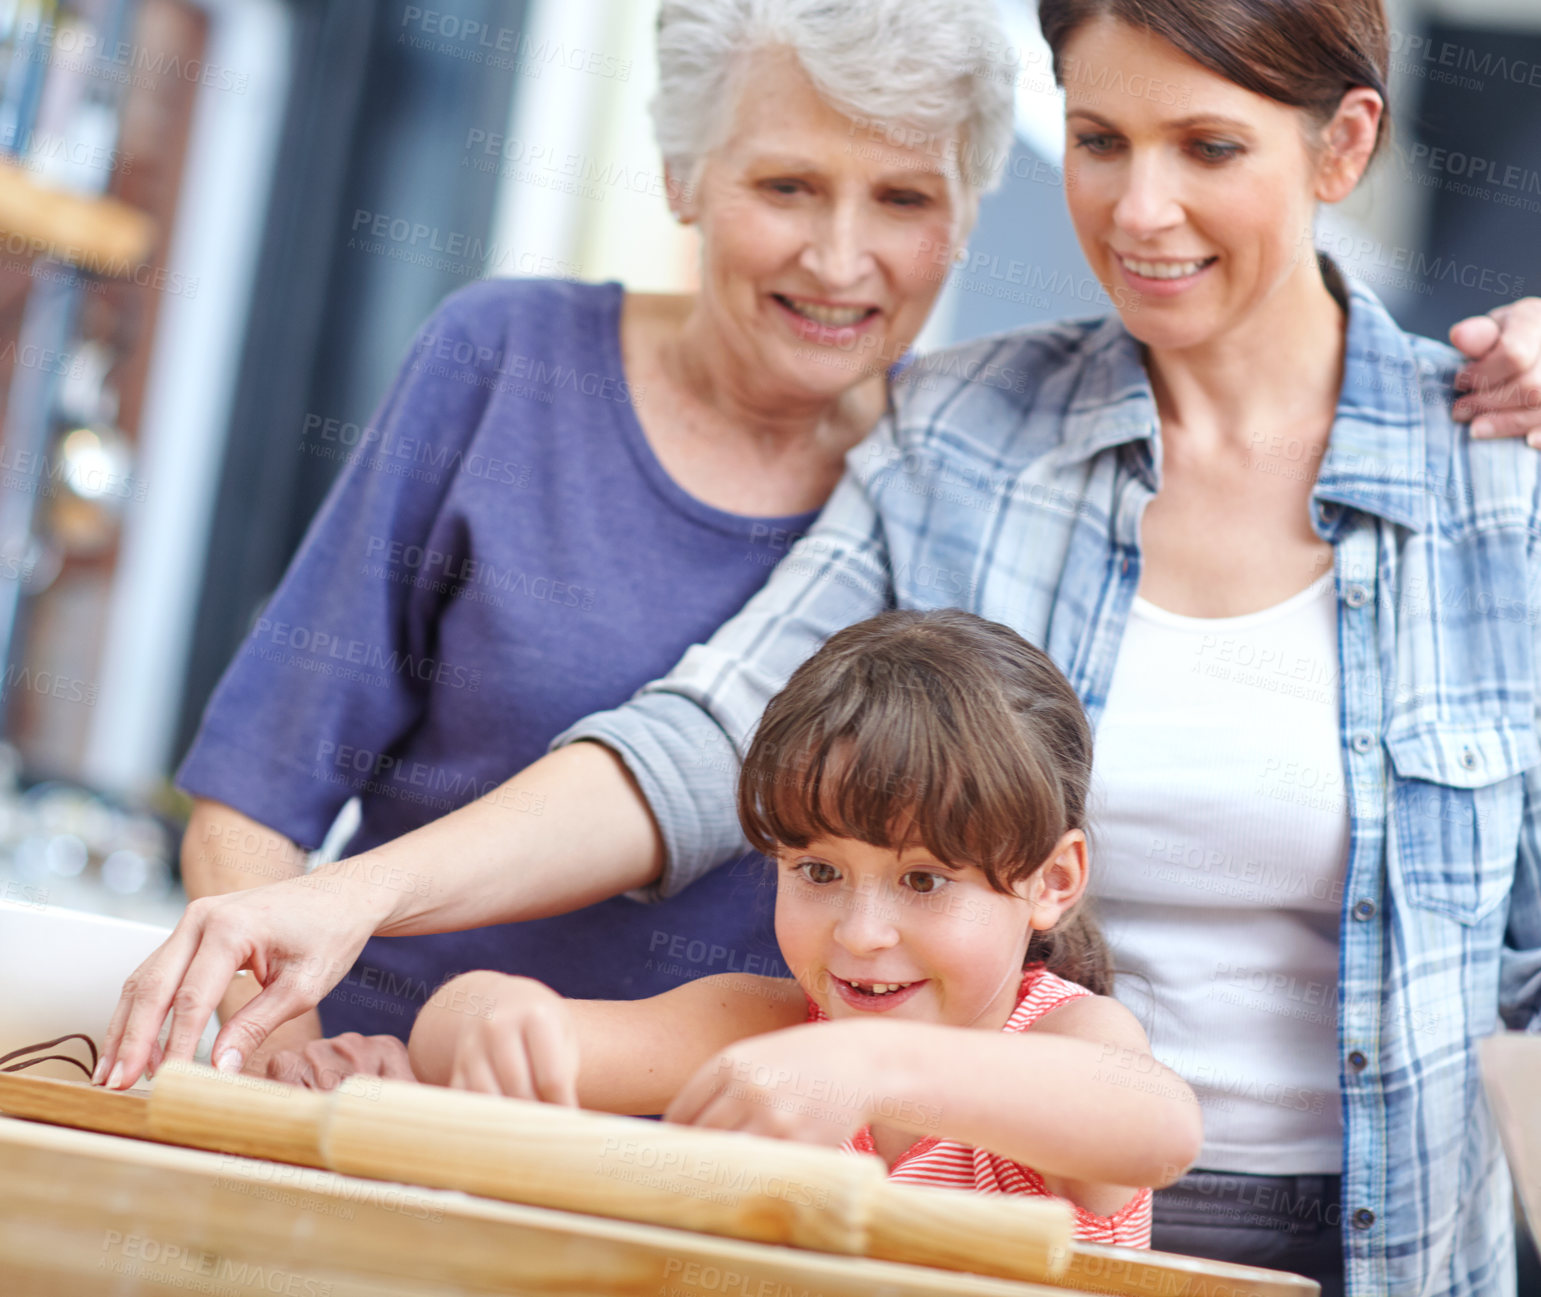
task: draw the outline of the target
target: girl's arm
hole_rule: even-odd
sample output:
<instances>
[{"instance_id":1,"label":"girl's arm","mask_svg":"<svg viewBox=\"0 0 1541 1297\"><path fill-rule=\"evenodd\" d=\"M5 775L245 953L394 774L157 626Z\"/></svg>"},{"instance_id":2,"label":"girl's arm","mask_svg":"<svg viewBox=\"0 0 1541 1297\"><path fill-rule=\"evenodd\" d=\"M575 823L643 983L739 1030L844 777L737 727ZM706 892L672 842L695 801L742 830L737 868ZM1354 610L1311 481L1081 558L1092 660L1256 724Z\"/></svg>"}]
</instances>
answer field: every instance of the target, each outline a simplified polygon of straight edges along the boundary
<instances>
[{"instance_id":1,"label":"girl's arm","mask_svg":"<svg viewBox=\"0 0 1541 1297\"><path fill-rule=\"evenodd\" d=\"M415 1075L426 1082L631 1115L660 1114L687 1079L729 1046L746 1037L776 1031L803 1020L806 1001L792 980L732 974L704 977L638 1002L569 1000L533 979L481 970L446 982L418 1015L408 1050Z\"/></svg>"},{"instance_id":2,"label":"girl's arm","mask_svg":"<svg viewBox=\"0 0 1541 1297\"><path fill-rule=\"evenodd\" d=\"M866 1122L985 1149L1038 1170L1052 1191L1104 1216L1118 1210L1136 1188L1173 1183L1198 1156L1203 1134L1197 1101L1186 1082L1151 1057L1144 1032L1128 1010L1108 997L1084 997L1053 1011L1027 1032L1016 1034L937 1024L857 1020L813 1024L738 1043L693 1077L666 1113L669 1120L835 1144Z\"/></svg>"},{"instance_id":3,"label":"girl's arm","mask_svg":"<svg viewBox=\"0 0 1541 1297\"><path fill-rule=\"evenodd\" d=\"M1042 1018L1026 1036L1057 1037L1080 1055L1065 1062L1075 1071L1074 1108L1067 1108L1067 1125L1082 1118L1099 1125L1097 1150L1085 1149L1100 1158L1111 1152L1144 1174L1100 1183L1084 1172L1045 1176L1050 1190L1101 1214L1110 1214L1123 1204L1110 1198L1115 1185L1161 1188L1176 1181L1199 1158L1204 1137L1199 1103L1187 1081L1152 1057L1147 1036L1132 1012L1110 996L1081 997ZM1092 1069L1083 1086L1079 1081L1089 1063ZM1087 1046L1096 1052L1088 1059Z\"/></svg>"},{"instance_id":4,"label":"girl's arm","mask_svg":"<svg viewBox=\"0 0 1541 1297\"><path fill-rule=\"evenodd\" d=\"M1197 1099L1185 1080L1152 1058L1144 1031L1129 1010L1110 997L1082 997L1050 1013L1024 1033L1007 1033L920 1024L898 1041L896 1065L917 1102L939 1112L938 1133L1033 1167L1060 1193L1081 1200L1075 1189L1093 1186L1161 1187L1177 1180L1199 1155L1203 1131Z\"/></svg>"}]
</instances>

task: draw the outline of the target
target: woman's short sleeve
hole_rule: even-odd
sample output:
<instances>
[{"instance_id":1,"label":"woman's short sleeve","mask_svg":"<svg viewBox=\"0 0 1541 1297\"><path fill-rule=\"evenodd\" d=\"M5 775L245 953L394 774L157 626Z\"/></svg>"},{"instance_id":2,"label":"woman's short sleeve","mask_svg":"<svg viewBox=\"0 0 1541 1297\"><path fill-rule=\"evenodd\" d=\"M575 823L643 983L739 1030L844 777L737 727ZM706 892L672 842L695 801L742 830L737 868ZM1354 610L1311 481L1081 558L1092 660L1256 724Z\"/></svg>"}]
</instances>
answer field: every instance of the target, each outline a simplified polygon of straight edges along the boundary
<instances>
[{"instance_id":1,"label":"woman's short sleeve","mask_svg":"<svg viewBox=\"0 0 1541 1297\"><path fill-rule=\"evenodd\" d=\"M449 298L419 331L385 398L367 427L313 442L313 447L342 459L344 465L276 592L260 612L214 694L176 781L187 792L232 806L307 848L317 846L341 808L420 715L426 688L435 676L434 627L442 594L399 579L401 565L390 560L403 547L426 544L455 474L440 468L461 456L486 411L487 385L478 382L468 330L476 319L474 286Z\"/></svg>"}]
</instances>

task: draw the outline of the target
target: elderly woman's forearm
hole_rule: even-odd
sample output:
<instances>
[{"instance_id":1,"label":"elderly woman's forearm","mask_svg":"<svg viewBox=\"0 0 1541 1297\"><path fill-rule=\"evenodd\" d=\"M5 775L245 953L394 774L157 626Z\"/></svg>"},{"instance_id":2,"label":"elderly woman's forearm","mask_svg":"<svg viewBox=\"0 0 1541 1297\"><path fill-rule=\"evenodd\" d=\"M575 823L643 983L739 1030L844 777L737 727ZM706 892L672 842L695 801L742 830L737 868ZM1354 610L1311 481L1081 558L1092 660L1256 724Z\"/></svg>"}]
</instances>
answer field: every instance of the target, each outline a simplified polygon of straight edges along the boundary
<instances>
[{"instance_id":1,"label":"elderly woman's forearm","mask_svg":"<svg viewBox=\"0 0 1541 1297\"><path fill-rule=\"evenodd\" d=\"M313 871L306 883L329 890L345 891L374 918L376 933L395 936L442 932L563 914L653 882L662 870L664 848L656 823L632 776L613 753L598 744L581 741L547 755L482 798L393 842Z\"/></svg>"}]
</instances>

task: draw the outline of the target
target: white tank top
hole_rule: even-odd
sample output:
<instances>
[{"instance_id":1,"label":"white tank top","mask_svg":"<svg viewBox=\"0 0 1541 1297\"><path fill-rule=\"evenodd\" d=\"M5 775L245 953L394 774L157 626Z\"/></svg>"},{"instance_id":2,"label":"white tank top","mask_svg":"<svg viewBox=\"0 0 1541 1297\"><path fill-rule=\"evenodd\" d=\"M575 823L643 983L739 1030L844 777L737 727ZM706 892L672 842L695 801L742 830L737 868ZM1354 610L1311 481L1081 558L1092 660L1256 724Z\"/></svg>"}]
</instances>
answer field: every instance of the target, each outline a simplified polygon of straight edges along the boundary
<instances>
[{"instance_id":1,"label":"white tank top","mask_svg":"<svg viewBox=\"0 0 1541 1297\"><path fill-rule=\"evenodd\" d=\"M1091 897L1114 954L1117 995L1146 1026L1155 1056L1191 1082L1202 1103L1205 1129L1202 1168L1265 1174L1335 1173L1342 1170L1337 1037L1338 935L1349 842L1349 819L1340 746L1337 611L1333 573L1281 604L1249 615L1214 620L1180 616L1135 598L1096 737L1090 813Z\"/></svg>"}]
</instances>

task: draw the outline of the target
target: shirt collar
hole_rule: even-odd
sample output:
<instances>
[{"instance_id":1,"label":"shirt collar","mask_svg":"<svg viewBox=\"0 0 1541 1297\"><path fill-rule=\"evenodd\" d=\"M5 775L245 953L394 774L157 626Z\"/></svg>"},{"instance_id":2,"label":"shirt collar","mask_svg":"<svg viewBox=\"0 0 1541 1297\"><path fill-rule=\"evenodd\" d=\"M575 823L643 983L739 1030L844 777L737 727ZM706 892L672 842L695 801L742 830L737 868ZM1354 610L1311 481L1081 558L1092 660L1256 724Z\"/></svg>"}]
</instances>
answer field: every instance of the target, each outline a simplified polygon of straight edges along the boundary
<instances>
[{"instance_id":1,"label":"shirt collar","mask_svg":"<svg viewBox=\"0 0 1541 1297\"><path fill-rule=\"evenodd\" d=\"M1127 332L1116 312L1097 324L1084 343L1085 359L1063 417L1063 438L1052 458L1064 467L1085 461L1104 451L1129 443L1148 442L1154 457L1159 458L1158 420L1154 400L1142 359L1142 345Z\"/></svg>"},{"instance_id":2,"label":"shirt collar","mask_svg":"<svg viewBox=\"0 0 1541 1297\"><path fill-rule=\"evenodd\" d=\"M1320 463L1313 498L1359 509L1417 531L1432 522L1421 384L1432 363L1415 355L1411 342L1369 288L1344 276L1323 256L1322 266L1330 288L1347 309L1348 321L1343 380L1328 448ZM1086 339L1086 362L1064 415L1064 437L1054 459L1066 466L1090 459L1104 450L1132 443L1146 443L1151 488L1158 490L1161 458L1155 402L1142 361L1142 349L1115 313L1100 323Z\"/></svg>"},{"instance_id":3,"label":"shirt collar","mask_svg":"<svg viewBox=\"0 0 1541 1297\"><path fill-rule=\"evenodd\" d=\"M1416 356L1410 339L1396 324L1374 293L1360 282L1348 280L1348 332L1343 381L1328 449L1318 469L1314 499L1335 501L1420 532L1433 523L1433 498L1427 457L1423 383L1433 364Z\"/></svg>"}]
</instances>

